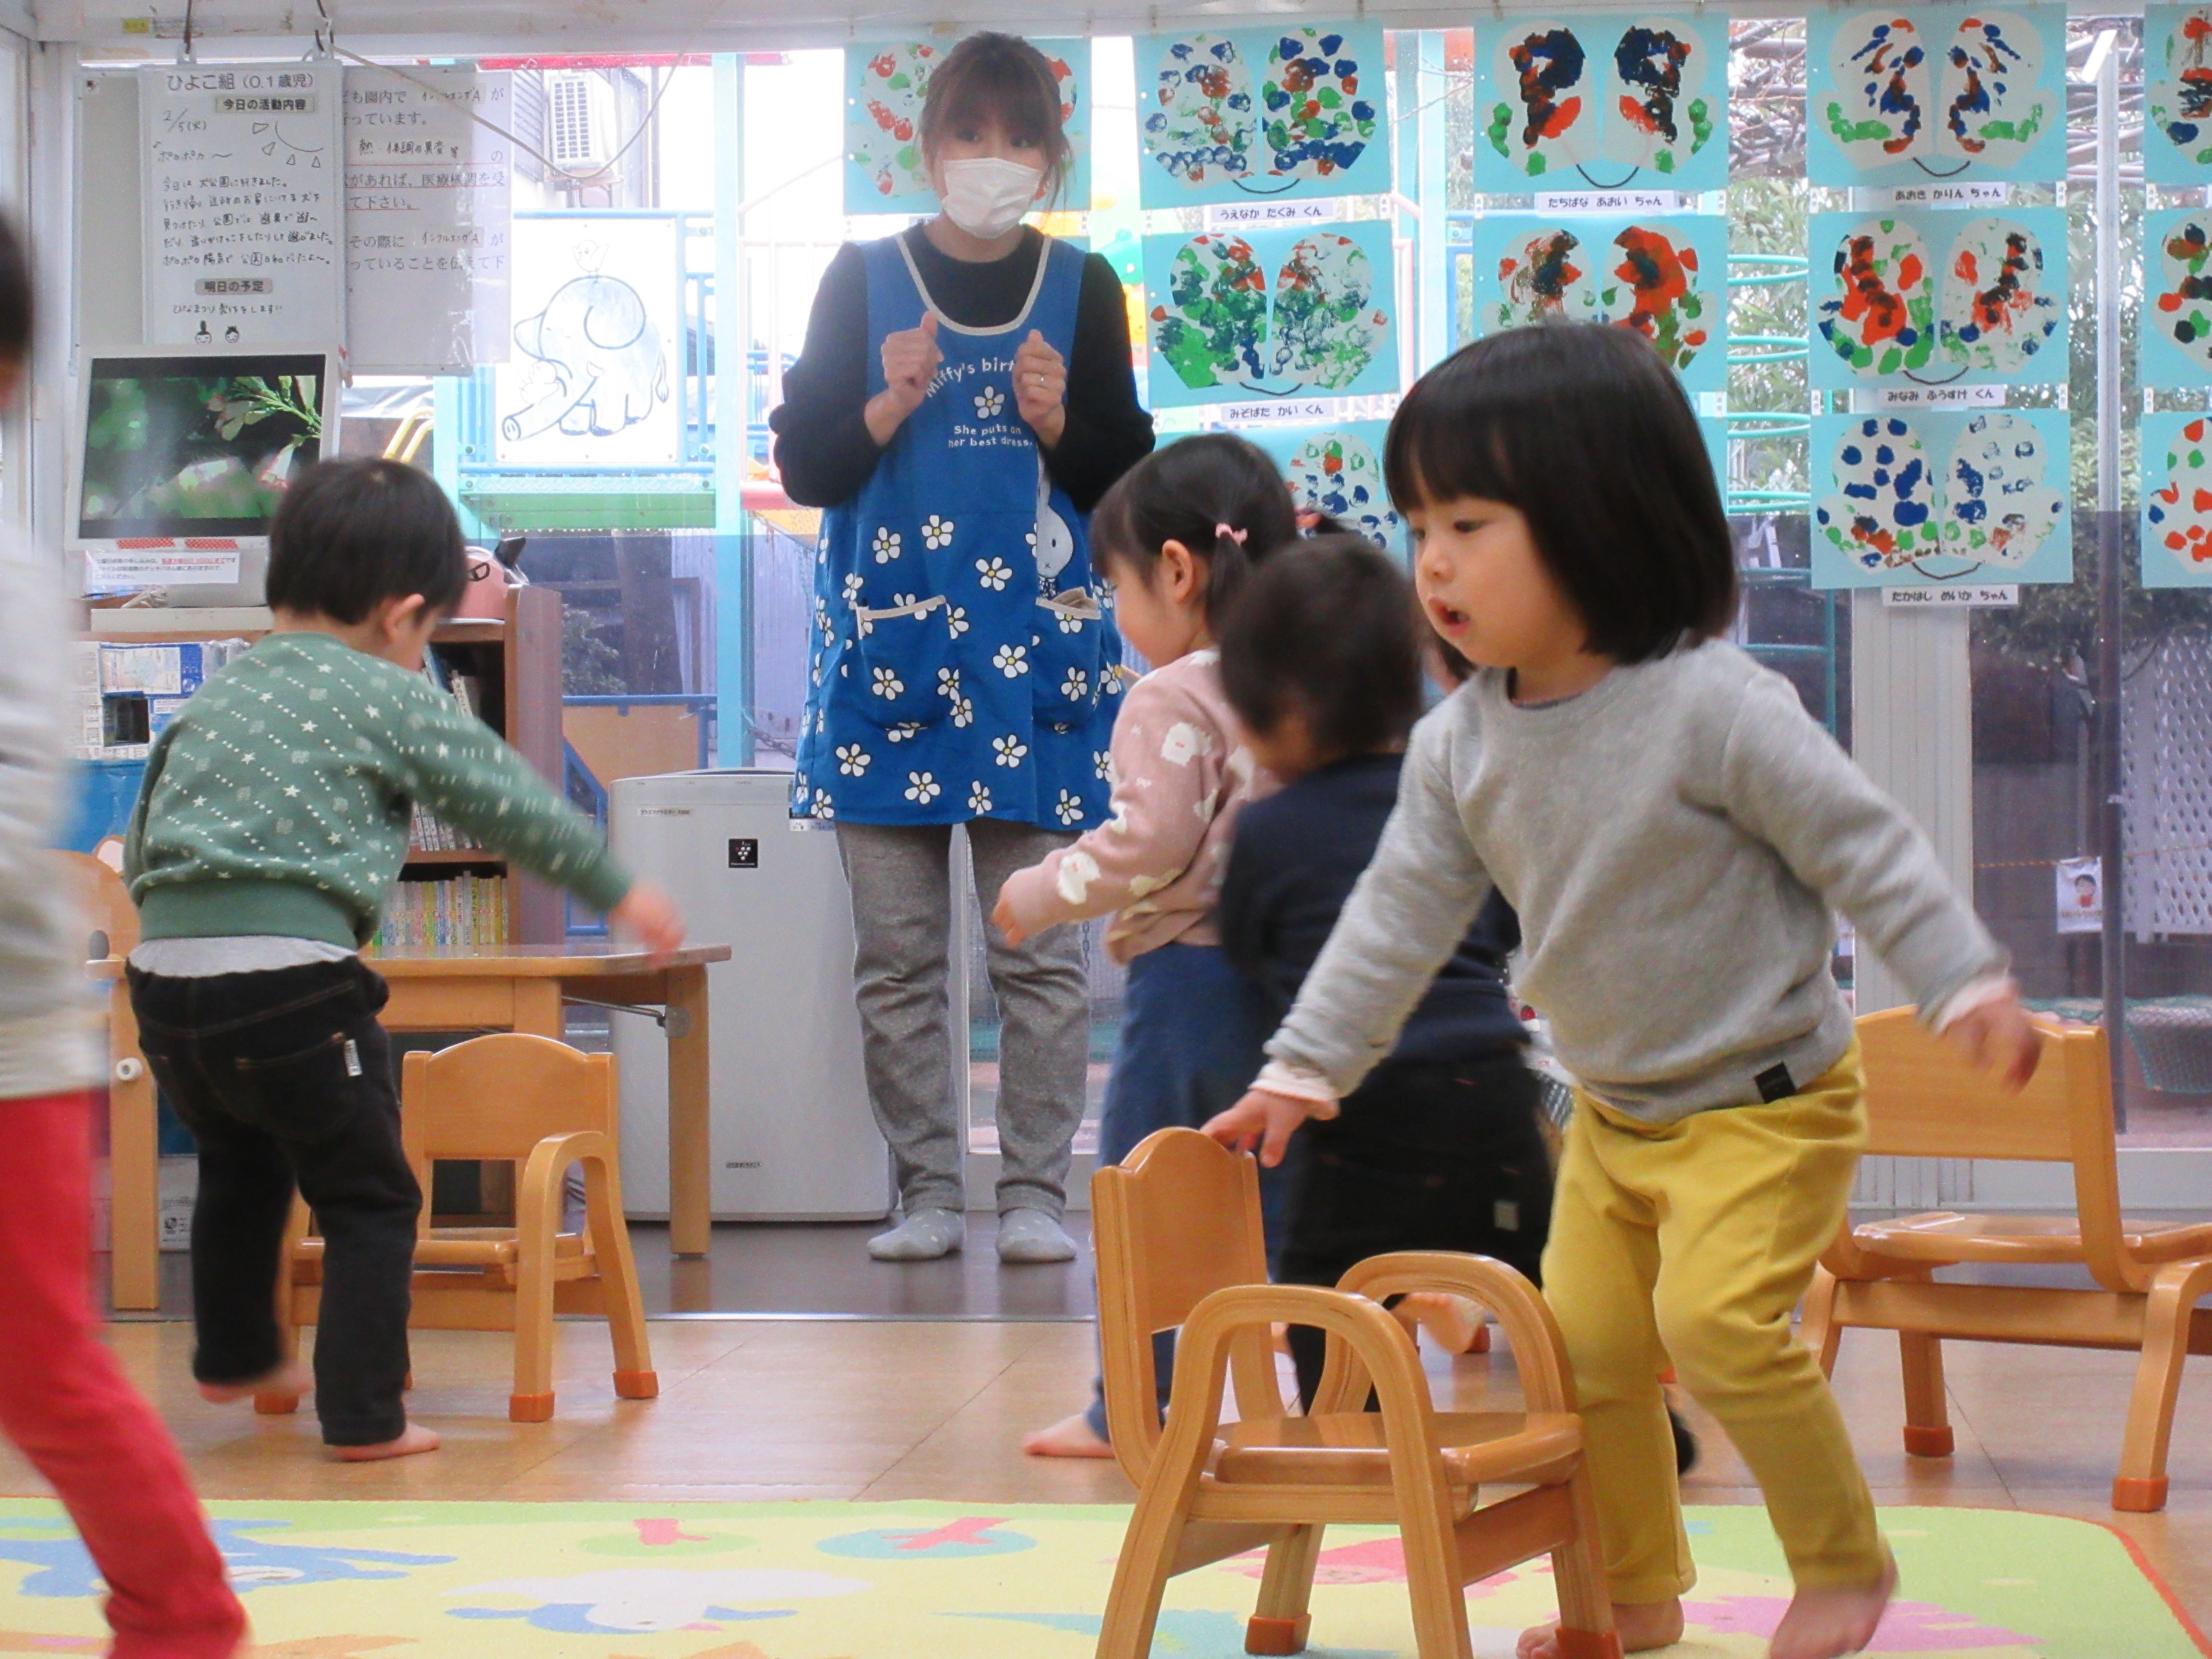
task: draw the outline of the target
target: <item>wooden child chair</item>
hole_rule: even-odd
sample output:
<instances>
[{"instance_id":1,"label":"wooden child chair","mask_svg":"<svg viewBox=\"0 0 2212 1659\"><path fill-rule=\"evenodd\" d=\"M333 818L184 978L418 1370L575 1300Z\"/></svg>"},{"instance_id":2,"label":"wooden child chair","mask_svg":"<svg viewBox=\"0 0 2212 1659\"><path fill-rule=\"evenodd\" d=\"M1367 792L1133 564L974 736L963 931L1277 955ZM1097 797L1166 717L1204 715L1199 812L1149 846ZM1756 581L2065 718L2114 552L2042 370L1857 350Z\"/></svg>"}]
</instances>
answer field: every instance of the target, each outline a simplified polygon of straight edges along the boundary
<instances>
[{"instance_id":1,"label":"wooden child chair","mask_svg":"<svg viewBox=\"0 0 2212 1659\"><path fill-rule=\"evenodd\" d=\"M609 1320L616 1356L615 1391L621 1399L653 1399L659 1393L621 1198L616 1141L618 1110L614 1060L536 1036L505 1032L476 1038L435 1054L412 1051L404 1057L402 1141L426 1197L414 1260L412 1326L423 1328L514 1331L514 1377L507 1415L516 1422L545 1422L554 1414L551 1327L556 1312L600 1313ZM434 1228L428 1210L433 1165L439 1161L506 1162L523 1166L516 1182L517 1225L513 1228ZM280 1317L293 1326L313 1322L318 1312L323 1240L307 1236L304 1207L296 1209L279 1297ZM562 1231L564 1180L570 1164L584 1167L587 1224L581 1235ZM263 1396L262 1409L282 1413L297 1404L287 1396Z\"/></svg>"},{"instance_id":2,"label":"wooden child chair","mask_svg":"<svg viewBox=\"0 0 2212 1659\"><path fill-rule=\"evenodd\" d=\"M2212 1224L2178 1225L2122 1220L2106 1036L2100 1029L2039 1022L2044 1050L2036 1079L2021 1095L2009 1094L1923 1029L1910 1009L1865 1016L1857 1023L1867 1081L1869 1154L2067 1163L2073 1168L2076 1213L2059 1218L1935 1212L1844 1228L1824 1257L1805 1304L1802 1338L1831 1371L1844 1328L1895 1329L1900 1343L1905 1399L1905 1448L1914 1455L1941 1458L1952 1453L1940 1347L1942 1338L2135 1351L2140 1355L2112 1501L2115 1509L2147 1513L2165 1506L2166 1454L2184 1356L2212 1353L2212 1311L2196 1307L2212 1290ZM1933 1282L1934 1270L1967 1263L2073 1264L2087 1267L2097 1290Z\"/></svg>"},{"instance_id":3,"label":"wooden child chair","mask_svg":"<svg viewBox=\"0 0 2212 1659\"><path fill-rule=\"evenodd\" d=\"M1191 1130L1173 1127L1147 1137L1119 1167L1099 1170L1092 1183L1106 1408L1115 1455L1140 1492L1116 1567L1097 1652L1100 1659L1145 1659L1168 1577L1264 1546L1268 1553L1246 1651L1286 1656L1305 1648L1311 1587L1326 1523L1397 1525L1401 1532L1420 1659L1472 1659L1462 1586L1548 1552L1555 1567L1567 1659L1618 1659L1571 1384L1557 1328L1531 1285L1502 1264L1473 1256L1412 1253L1371 1258L1332 1290L1267 1285L1255 1164ZM1528 1408L1525 1413L1439 1414L1433 1410L1412 1338L1375 1298L1420 1292L1455 1294L1496 1312L1513 1347ZM1312 1415L1285 1417L1270 1350L1274 1322L1319 1327L1328 1334L1328 1360ZM1165 1429L1158 1419L1152 1334L1182 1327ZM1527 1486L1530 1491L1478 1508L1481 1482ZM1224 1384L1233 1372L1240 1421L1221 1425ZM1381 1411L1360 1411L1371 1383Z\"/></svg>"}]
</instances>

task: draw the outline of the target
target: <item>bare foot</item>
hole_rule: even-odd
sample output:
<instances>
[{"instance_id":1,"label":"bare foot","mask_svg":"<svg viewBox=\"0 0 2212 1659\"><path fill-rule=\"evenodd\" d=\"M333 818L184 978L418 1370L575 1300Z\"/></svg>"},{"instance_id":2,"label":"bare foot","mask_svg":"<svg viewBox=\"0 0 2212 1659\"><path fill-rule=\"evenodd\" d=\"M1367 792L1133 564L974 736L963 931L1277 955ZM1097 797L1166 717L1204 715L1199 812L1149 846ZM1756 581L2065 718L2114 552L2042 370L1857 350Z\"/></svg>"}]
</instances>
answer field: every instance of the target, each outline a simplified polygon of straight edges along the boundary
<instances>
[{"instance_id":1,"label":"bare foot","mask_svg":"<svg viewBox=\"0 0 2212 1659\"><path fill-rule=\"evenodd\" d=\"M260 1378L229 1384L199 1382L197 1387L202 1398L212 1403L228 1404L260 1394L304 1395L313 1389L312 1373L296 1360L284 1362Z\"/></svg>"},{"instance_id":2,"label":"bare foot","mask_svg":"<svg viewBox=\"0 0 2212 1659\"><path fill-rule=\"evenodd\" d=\"M1469 1352L1486 1329L1484 1311L1474 1303L1456 1296L1435 1292L1414 1292L1404 1297L1395 1310L1411 1332L1414 1324L1425 1328L1443 1352L1455 1354Z\"/></svg>"},{"instance_id":3,"label":"bare foot","mask_svg":"<svg viewBox=\"0 0 2212 1659\"><path fill-rule=\"evenodd\" d=\"M1021 1442L1024 1453L1034 1456L1107 1459L1114 1455L1110 1444L1092 1430L1085 1414L1079 1412L1042 1430L1030 1433Z\"/></svg>"},{"instance_id":4,"label":"bare foot","mask_svg":"<svg viewBox=\"0 0 2212 1659\"><path fill-rule=\"evenodd\" d=\"M441 1443L440 1435L426 1427L410 1423L398 1438L372 1445L325 1446L325 1455L333 1461L356 1462L389 1460L437 1449Z\"/></svg>"},{"instance_id":5,"label":"bare foot","mask_svg":"<svg viewBox=\"0 0 2212 1659\"><path fill-rule=\"evenodd\" d=\"M1613 1603L1612 1612L1623 1652L1638 1652L1667 1647L1680 1640L1685 1626L1680 1599L1632 1604ZM1516 1648L1516 1659L1560 1659L1557 1620L1522 1632Z\"/></svg>"},{"instance_id":6,"label":"bare foot","mask_svg":"<svg viewBox=\"0 0 2212 1659\"><path fill-rule=\"evenodd\" d=\"M1771 1641L1771 1659L1832 1659L1862 1651L1872 1639L1895 1589L1898 1576L1893 1559L1876 1583L1853 1589L1798 1589Z\"/></svg>"}]
</instances>

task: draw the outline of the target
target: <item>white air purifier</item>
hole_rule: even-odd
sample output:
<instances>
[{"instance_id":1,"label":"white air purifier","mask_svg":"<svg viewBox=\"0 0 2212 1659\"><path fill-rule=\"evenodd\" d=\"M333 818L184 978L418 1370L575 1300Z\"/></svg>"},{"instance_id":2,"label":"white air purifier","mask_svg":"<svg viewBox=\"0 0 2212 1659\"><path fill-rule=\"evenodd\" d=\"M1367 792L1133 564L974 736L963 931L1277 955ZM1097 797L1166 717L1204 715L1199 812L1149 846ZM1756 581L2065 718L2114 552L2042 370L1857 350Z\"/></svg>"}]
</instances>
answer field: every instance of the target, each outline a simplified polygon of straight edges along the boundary
<instances>
[{"instance_id":1,"label":"white air purifier","mask_svg":"<svg viewBox=\"0 0 2212 1659\"><path fill-rule=\"evenodd\" d=\"M866 1086L852 980L854 946L847 886L830 825L789 817L790 774L727 769L619 780L610 789L611 850L637 876L667 889L683 911L691 940L729 945L732 959L708 969L711 1056L711 1212L717 1221L880 1220L893 1206L889 1152L875 1124ZM665 1218L669 1208L665 1037L651 1018L619 1011L611 1016L621 1088L623 1178L626 1208L635 1218Z\"/></svg>"}]
</instances>

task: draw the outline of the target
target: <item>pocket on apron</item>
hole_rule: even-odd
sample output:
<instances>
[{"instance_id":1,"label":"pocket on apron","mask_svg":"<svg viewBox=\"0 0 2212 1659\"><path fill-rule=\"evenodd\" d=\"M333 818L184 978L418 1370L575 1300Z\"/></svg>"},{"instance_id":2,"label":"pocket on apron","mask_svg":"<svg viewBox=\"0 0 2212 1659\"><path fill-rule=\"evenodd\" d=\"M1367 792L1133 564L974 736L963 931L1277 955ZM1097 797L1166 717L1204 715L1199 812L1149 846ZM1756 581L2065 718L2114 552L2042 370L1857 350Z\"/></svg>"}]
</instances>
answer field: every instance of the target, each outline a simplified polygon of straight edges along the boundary
<instances>
[{"instance_id":1,"label":"pocket on apron","mask_svg":"<svg viewBox=\"0 0 2212 1659\"><path fill-rule=\"evenodd\" d=\"M1032 625L1031 647L1033 708L1037 720L1057 727L1087 722L1103 692L1109 671L1105 660L1103 613L1096 596L1085 589L1073 589L1037 601Z\"/></svg>"},{"instance_id":2,"label":"pocket on apron","mask_svg":"<svg viewBox=\"0 0 2212 1659\"><path fill-rule=\"evenodd\" d=\"M872 723L885 728L933 726L949 708L939 688L952 665L952 647L943 596L935 596L876 610L860 599L854 603L851 704Z\"/></svg>"}]
</instances>

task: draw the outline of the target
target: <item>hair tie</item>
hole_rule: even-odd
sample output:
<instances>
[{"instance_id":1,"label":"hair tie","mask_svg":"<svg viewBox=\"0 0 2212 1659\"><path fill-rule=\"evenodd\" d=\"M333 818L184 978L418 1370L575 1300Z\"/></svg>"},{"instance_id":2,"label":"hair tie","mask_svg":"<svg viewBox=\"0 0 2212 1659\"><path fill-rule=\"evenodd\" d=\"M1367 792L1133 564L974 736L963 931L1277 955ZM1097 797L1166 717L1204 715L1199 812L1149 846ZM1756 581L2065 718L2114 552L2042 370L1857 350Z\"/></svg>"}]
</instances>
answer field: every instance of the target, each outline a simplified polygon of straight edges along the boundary
<instances>
[{"instance_id":1,"label":"hair tie","mask_svg":"<svg viewBox=\"0 0 2212 1659\"><path fill-rule=\"evenodd\" d=\"M1217 538L1232 540L1241 547L1246 543L1248 532L1243 529L1233 528L1224 521L1215 525L1214 532Z\"/></svg>"}]
</instances>

